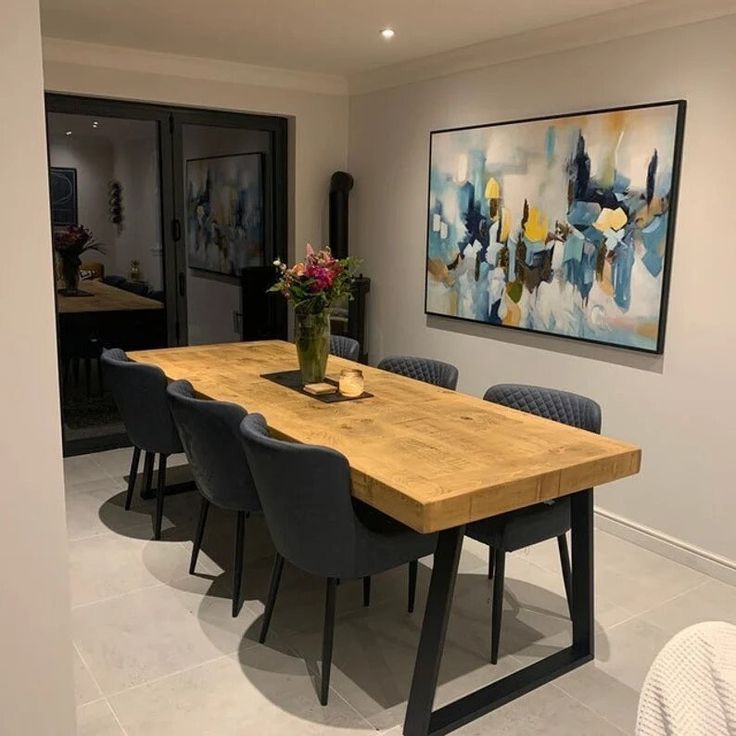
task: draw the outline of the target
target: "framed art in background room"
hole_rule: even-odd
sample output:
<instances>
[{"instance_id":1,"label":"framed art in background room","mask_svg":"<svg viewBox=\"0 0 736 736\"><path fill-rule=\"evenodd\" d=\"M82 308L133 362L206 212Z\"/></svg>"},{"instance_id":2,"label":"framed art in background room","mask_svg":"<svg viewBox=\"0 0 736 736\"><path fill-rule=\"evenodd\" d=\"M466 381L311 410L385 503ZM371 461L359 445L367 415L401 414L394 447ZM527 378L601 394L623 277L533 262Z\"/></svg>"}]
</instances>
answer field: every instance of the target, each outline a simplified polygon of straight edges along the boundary
<instances>
[{"instance_id":1,"label":"framed art in background room","mask_svg":"<svg viewBox=\"0 0 736 736\"><path fill-rule=\"evenodd\" d=\"M656 353L663 351L670 269L685 111L684 100L431 132L430 150L425 309L428 313Z\"/></svg>"},{"instance_id":2,"label":"framed art in background room","mask_svg":"<svg viewBox=\"0 0 736 736\"><path fill-rule=\"evenodd\" d=\"M262 153L250 153L186 160L186 242L189 267L238 277L243 268L264 265L264 194Z\"/></svg>"},{"instance_id":3,"label":"framed art in background room","mask_svg":"<svg viewBox=\"0 0 736 736\"><path fill-rule=\"evenodd\" d=\"M52 225L56 227L78 225L77 178L77 168L61 167L49 167L49 180L50 192Z\"/></svg>"}]
</instances>

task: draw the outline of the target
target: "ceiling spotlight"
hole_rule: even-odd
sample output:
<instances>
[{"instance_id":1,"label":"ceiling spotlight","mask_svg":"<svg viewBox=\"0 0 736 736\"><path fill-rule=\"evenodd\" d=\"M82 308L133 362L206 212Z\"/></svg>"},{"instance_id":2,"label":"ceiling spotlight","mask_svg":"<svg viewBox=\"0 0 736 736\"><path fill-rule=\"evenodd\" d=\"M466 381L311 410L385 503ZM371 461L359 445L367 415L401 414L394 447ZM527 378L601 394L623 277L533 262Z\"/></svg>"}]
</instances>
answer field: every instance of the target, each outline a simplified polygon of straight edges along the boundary
<instances>
[{"instance_id":1,"label":"ceiling spotlight","mask_svg":"<svg viewBox=\"0 0 736 736\"><path fill-rule=\"evenodd\" d=\"M65 134L67 135L65 136L70 136L72 135L72 131L71 130L67 130Z\"/></svg>"},{"instance_id":2,"label":"ceiling spotlight","mask_svg":"<svg viewBox=\"0 0 736 736\"><path fill-rule=\"evenodd\" d=\"M99 126L99 122L95 120L95 121L92 122L92 126L93 128L97 128Z\"/></svg>"},{"instance_id":3,"label":"ceiling spotlight","mask_svg":"<svg viewBox=\"0 0 736 736\"><path fill-rule=\"evenodd\" d=\"M395 33L393 29L386 27L388 28L382 29L380 33L384 40L391 40L395 35Z\"/></svg>"}]
</instances>

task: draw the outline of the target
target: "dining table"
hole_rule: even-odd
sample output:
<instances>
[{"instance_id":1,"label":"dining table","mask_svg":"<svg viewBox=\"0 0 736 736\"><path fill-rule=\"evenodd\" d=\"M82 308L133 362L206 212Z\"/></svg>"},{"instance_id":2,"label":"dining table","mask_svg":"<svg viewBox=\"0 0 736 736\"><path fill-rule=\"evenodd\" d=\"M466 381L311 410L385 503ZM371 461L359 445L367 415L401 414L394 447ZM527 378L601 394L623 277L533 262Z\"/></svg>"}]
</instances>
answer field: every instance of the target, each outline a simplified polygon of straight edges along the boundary
<instances>
[{"instance_id":1,"label":"dining table","mask_svg":"<svg viewBox=\"0 0 736 736\"><path fill-rule=\"evenodd\" d=\"M363 371L367 396L353 401L326 402L274 379L274 374L291 374L298 369L295 346L282 340L155 349L130 353L131 359L159 366L169 380L188 379L200 397L237 403L250 412L263 413L272 436L290 441L323 445L341 452L350 464L353 496L420 533L439 533L403 729L405 736L433 736L451 731L593 659L594 652L593 488L640 472L641 450L632 444L565 425L464 394L332 356L328 359L327 376L337 376L342 369L359 367ZM568 495L571 503L572 587L570 645L435 710L434 701L465 529L469 523Z\"/></svg>"},{"instance_id":2,"label":"dining table","mask_svg":"<svg viewBox=\"0 0 736 736\"><path fill-rule=\"evenodd\" d=\"M89 314L97 314L106 312L153 311L163 310L164 306L162 302L119 288L95 279L91 279L80 282L80 291L85 292L82 296L70 296L58 291L57 296L57 310L60 315Z\"/></svg>"}]
</instances>

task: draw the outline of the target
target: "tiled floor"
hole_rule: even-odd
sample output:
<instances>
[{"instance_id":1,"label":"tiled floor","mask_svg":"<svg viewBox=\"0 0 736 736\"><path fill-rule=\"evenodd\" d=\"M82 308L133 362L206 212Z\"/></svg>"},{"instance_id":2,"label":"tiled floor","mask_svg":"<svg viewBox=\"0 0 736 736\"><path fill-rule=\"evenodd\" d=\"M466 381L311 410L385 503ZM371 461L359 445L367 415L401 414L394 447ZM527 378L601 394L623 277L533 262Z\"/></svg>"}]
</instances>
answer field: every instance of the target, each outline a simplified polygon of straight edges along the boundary
<instances>
[{"instance_id":1,"label":"tiled floor","mask_svg":"<svg viewBox=\"0 0 736 736\"><path fill-rule=\"evenodd\" d=\"M167 498L164 541L151 541L152 502L137 501L129 513L122 508L130 450L115 451L65 460L79 736L225 736L245 734L400 734L422 615L405 612L406 570L397 570L374 579L372 607L363 609L360 584L344 583L338 590L338 617L329 707L319 706L315 689L319 660L323 595L322 582L287 567L268 643L260 646L257 641L273 551L263 522L255 518L247 524L245 604L237 620L230 617L230 576L234 519L219 511L211 514L196 578L187 574L198 499L192 492ZM460 730L456 734L543 735L595 734L602 736L633 733L638 692L653 657L672 634L690 623L714 619L736 621L736 589L599 531L596 542L597 594L597 660ZM483 547L466 539L440 679L438 702L449 701L568 643L569 628L555 542L509 556L500 663L488 664L490 587L485 575L487 555ZM427 591L430 559L420 565L419 611Z\"/></svg>"}]
</instances>

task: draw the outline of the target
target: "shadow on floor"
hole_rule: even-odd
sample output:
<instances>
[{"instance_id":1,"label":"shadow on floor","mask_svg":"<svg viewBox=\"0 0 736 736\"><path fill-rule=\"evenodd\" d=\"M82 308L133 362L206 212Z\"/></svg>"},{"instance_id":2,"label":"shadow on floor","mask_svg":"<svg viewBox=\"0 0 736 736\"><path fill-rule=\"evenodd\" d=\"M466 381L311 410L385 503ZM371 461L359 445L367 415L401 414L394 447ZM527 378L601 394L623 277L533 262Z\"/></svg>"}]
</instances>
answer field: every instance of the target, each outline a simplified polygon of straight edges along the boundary
<instances>
[{"instance_id":1,"label":"shadow on floor","mask_svg":"<svg viewBox=\"0 0 736 736\"><path fill-rule=\"evenodd\" d=\"M343 581L338 590L338 606L331 686L377 728L387 728L402 722L413 670L431 569L420 563L416 612L411 615L406 612L407 574L405 567L375 577L370 608L362 607L362 587L359 581ZM458 575L453 609L440 676L437 704L449 701L508 674L569 644L570 626L564 597L539 585L508 575L499 664L489 662L491 584L483 569ZM315 722L319 722L317 697L320 668L324 581L286 566L266 648L304 662L315 688ZM270 676L261 648L255 646L259 636L274 550L262 517L254 514L246 524L245 560L243 584L244 610L240 616L244 629L238 656L245 676L268 700L287 710L294 698L282 699L277 678ZM213 625L211 609L204 609L214 599L231 600L235 514L211 508L196 577L210 582L197 614L206 630ZM98 514L109 530L124 536L152 539L152 523L156 500L142 500L137 487L132 509L138 521L128 523L124 509L125 491L118 492L103 503ZM198 492L188 492L166 497L163 543L190 543L194 534L200 500ZM607 648L606 636L598 636L598 648ZM186 586L187 570L182 570L181 586ZM222 605L222 616L228 616L228 606ZM299 709L300 718L309 717L303 709ZM176 470L177 478L188 471Z\"/></svg>"}]
</instances>

